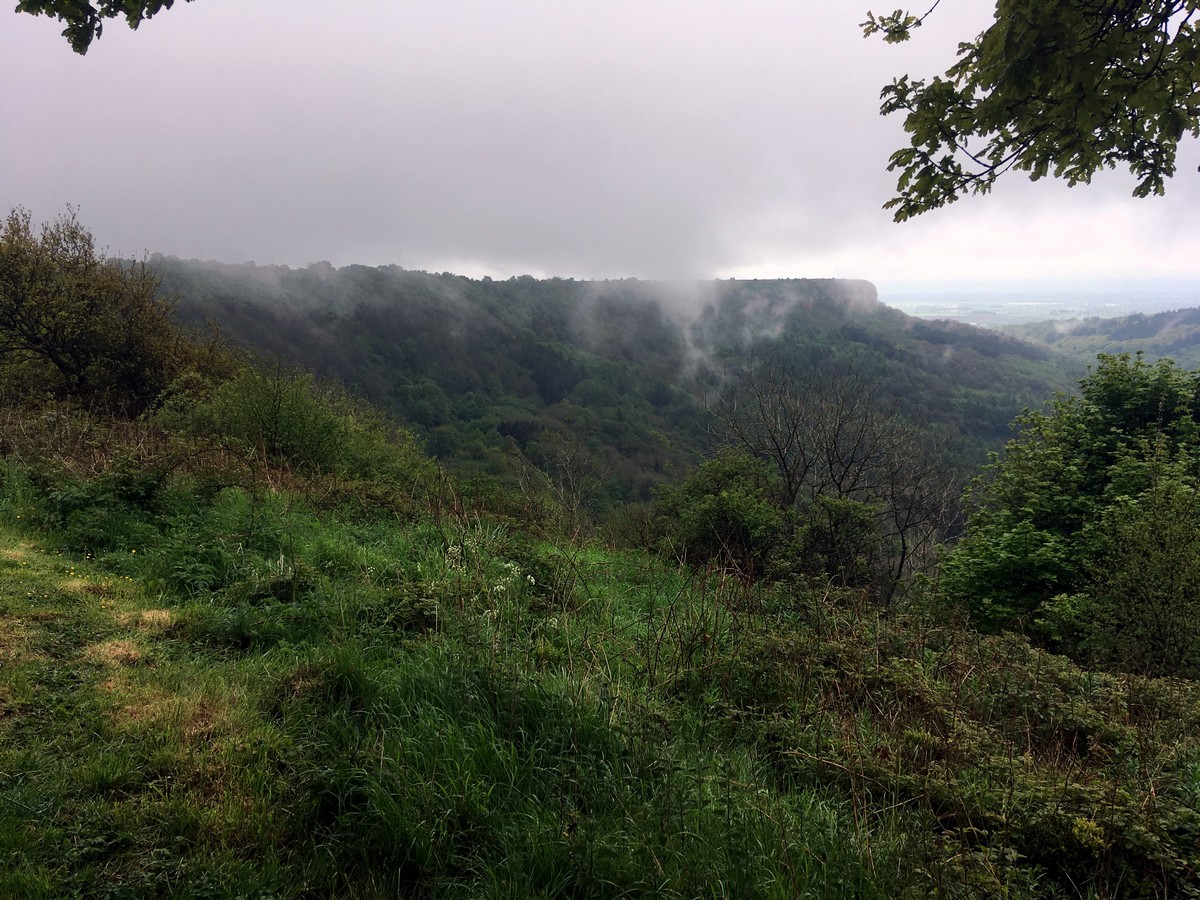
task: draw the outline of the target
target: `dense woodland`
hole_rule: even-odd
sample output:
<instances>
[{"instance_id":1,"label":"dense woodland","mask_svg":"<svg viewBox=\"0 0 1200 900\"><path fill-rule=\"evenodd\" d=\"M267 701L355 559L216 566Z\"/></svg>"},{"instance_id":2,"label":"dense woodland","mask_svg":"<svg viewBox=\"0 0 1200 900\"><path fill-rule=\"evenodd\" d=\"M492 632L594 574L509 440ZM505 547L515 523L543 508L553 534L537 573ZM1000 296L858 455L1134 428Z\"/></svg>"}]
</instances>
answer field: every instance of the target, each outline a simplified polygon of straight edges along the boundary
<instances>
[{"instance_id":1,"label":"dense woodland","mask_svg":"<svg viewBox=\"0 0 1200 900\"><path fill-rule=\"evenodd\" d=\"M232 267L159 260L148 266L105 259L73 216L38 228L18 210L0 232L0 892L5 897L1195 897L1200 874L1200 372L1134 355L1100 356L1088 371L1043 348L968 326L914 320L880 305L865 282L797 281L694 285L474 280L391 269Z\"/></svg>"},{"instance_id":2,"label":"dense woodland","mask_svg":"<svg viewBox=\"0 0 1200 900\"><path fill-rule=\"evenodd\" d=\"M1053 322L1043 322L1006 326L1005 332L1032 343L1047 347L1069 357L1089 363L1099 354L1142 353L1149 359L1170 358L1186 368L1200 368L1200 309L1185 308L1152 314L1138 314L1110 319L1093 317Z\"/></svg>"},{"instance_id":3,"label":"dense woodland","mask_svg":"<svg viewBox=\"0 0 1200 900\"><path fill-rule=\"evenodd\" d=\"M285 364L295 364L342 385L397 417L423 439L430 453L461 471L479 467L495 476L511 473L517 456L547 470L568 453L594 482L586 499L595 513L650 497L652 487L677 478L725 439L706 408L757 367L773 367L797 379L813 371L829 378L854 376L880 385L899 413L941 440L948 467L969 472L1010 436L1009 423L1022 409L1073 385L1077 370L1048 352L998 334L957 324L917 320L878 303L873 286L864 282L809 280L690 283L590 282L521 278L497 282L387 268L234 266L156 259L164 289L177 295L177 313L187 325L215 322L231 341Z\"/></svg>"}]
</instances>

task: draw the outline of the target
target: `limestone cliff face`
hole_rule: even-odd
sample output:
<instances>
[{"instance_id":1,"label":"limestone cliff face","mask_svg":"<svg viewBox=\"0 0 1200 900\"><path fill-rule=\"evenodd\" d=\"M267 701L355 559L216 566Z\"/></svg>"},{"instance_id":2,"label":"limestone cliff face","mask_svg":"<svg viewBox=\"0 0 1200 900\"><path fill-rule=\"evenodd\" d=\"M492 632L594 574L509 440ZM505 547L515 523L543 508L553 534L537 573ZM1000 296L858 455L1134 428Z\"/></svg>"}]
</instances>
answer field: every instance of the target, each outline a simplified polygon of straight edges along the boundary
<instances>
[{"instance_id":1,"label":"limestone cliff face","mask_svg":"<svg viewBox=\"0 0 1200 900\"><path fill-rule=\"evenodd\" d=\"M868 307L876 307L880 305L877 287L870 281L859 279L831 279L829 282L831 289L847 303L853 305L860 305Z\"/></svg>"}]
</instances>

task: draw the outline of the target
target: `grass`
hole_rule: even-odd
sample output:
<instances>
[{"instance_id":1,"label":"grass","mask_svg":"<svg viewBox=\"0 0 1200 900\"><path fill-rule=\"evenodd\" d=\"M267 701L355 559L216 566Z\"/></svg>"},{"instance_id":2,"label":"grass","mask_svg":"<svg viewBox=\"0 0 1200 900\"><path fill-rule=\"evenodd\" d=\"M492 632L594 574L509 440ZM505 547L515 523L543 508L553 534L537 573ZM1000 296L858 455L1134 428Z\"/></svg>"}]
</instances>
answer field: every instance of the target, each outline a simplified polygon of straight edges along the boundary
<instances>
[{"instance_id":1,"label":"grass","mask_svg":"<svg viewBox=\"0 0 1200 900\"><path fill-rule=\"evenodd\" d=\"M154 882L146 867L163 869L163 848L196 842L184 863L229 853L247 827L276 818L244 760L251 747L261 749L281 740L256 713L243 674L203 664L181 653L170 635L170 614L148 598L130 576L114 576L90 560L39 548L25 536L4 529L0 584L5 599L0 637L4 663L0 685L0 766L5 776L4 802L0 804L0 856L8 860L0 877L3 896L133 896Z\"/></svg>"},{"instance_id":2,"label":"grass","mask_svg":"<svg viewBox=\"0 0 1200 900\"><path fill-rule=\"evenodd\" d=\"M1129 897L1194 896L1200 852L1200 696L1192 682L1098 676L1014 639L973 635L932 601L883 617L853 594L809 584L748 584L719 572L686 570L639 552L544 538L482 512L411 511L411 498L391 506L384 484L364 492L283 473L264 491L179 472L151 483L133 470L46 475L9 460L0 485L0 896L11 897Z\"/></svg>"},{"instance_id":3,"label":"grass","mask_svg":"<svg viewBox=\"0 0 1200 900\"><path fill-rule=\"evenodd\" d=\"M866 897L886 891L840 798L824 790L782 794L751 747L718 753L658 701L634 694L656 626L638 624L653 584L593 585L605 557L595 552L575 559L477 519L456 523L366 524L319 516L294 499L269 501L254 535L244 535L249 498L233 491L190 518L160 516L161 529L138 547L127 547L131 511L110 517L112 532L88 550L49 549L72 529L31 531L13 516L3 528L2 688L0 890L5 896L473 896L843 896L846 883Z\"/></svg>"}]
</instances>

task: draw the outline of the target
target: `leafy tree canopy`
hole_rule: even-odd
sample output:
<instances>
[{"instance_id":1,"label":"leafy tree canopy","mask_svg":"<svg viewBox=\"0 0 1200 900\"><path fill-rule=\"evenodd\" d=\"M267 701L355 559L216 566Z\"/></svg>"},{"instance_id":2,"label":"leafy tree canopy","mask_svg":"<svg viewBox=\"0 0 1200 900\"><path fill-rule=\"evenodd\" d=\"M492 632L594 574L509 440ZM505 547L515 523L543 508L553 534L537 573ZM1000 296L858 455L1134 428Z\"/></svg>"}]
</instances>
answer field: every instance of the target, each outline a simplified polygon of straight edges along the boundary
<instances>
[{"instance_id":1,"label":"leafy tree canopy","mask_svg":"<svg viewBox=\"0 0 1200 900\"><path fill-rule=\"evenodd\" d=\"M36 402L40 399L71 400L127 414L142 412L177 377L187 371L216 376L228 372L231 362L220 339L213 335L207 343L197 343L174 323L172 301L159 293L159 277L142 262L125 263L107 258L71 211L36 230L27 210L15 209L0 224L0 398L6 402Z\"/></svg>"},{"instance_id":2,"label":"leafy tree canopy","mask_svg":"<svg viewBox=\"0 0 1200 900\"><path fill-rule=\"evenodd\" d=\"M131 29L137 29L141 22L174 5L175 0L95 0L19 0L15 11L52 16L67 24L63 34L76 52L82 55L86 53L93 40L100 37L103 30L104 20L124 16Z\"/></svg>"},{"instance_id":3,"label":"leafy tree canopy","mask_svg":"<svg viewBox=\"0 0 1200 900\"><path fill-rule=\"evenodd\" d=\"M1175 174L1177 147L1184 135L1200 136L1200 47L1195 20L1200 0L998 0L993 24L973 40L959 45L958 59L943 75L927 80L904 75L882 90L882 113L903 112L911 144L893 153L888 169L899 172L898 195L886 204L898 222L950 203L969 193L987 193L1001 174L1012 169L1027 172L1034 181L1050 174L1071 184L1088 183L1098 170L1123 166L1138 178L1135 197L1164 193L1166 179ZM884 16L869 15L863 26L866 35L881 34L888 42L906 41L926 17L899 10Z\"/></svg>"},{"instance_id":4,"label":"leafy tree canopy","mask_svg":"<svg viewBox=\"0 0 1200 900\"><path fill-rule=\"evenodd\" d=\"M972 487L973 513L965 535L943 565L947 591L966 602L977 624L986 628L1025 626L1070 650L1073 637L1062 630L1064 621L1075 631L1083 624L1087 643L1113 657L1112 636L1120 632L1158 633L1189 620L1200 620L1200 589L1188 562L1200 544L1200 507L1196 500L1200 471L1200 373L1180 370L1169 359L1150 365L1141 356L1101 356L1097 368L1081 382L1081 396L1057 398L1043 412L1029 412L1016 420L1021 432ZM1127 587L1135 582L1152 603L1136 603ZM1105 621L1122 624L1101 634L1090 633Z\"/></svg>"}]
</instances>

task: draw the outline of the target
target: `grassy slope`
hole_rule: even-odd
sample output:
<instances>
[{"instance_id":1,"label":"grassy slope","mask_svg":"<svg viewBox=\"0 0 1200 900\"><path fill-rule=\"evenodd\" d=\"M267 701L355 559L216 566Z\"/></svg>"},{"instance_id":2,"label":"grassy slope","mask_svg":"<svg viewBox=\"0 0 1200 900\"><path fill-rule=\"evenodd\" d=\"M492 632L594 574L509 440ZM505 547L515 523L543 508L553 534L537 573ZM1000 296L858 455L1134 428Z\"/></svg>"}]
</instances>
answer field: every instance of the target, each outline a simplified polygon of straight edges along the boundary
<instances>
[{"instance_id":1,"label":"grassy slope","mask_svg":"<svg viewBox=\"0 0 1200 900\"><path fill-rule=\"evenodd\" d=\"M407 510L364 488L281 476L246 489L177 478L150 492L127 490L134 472L50 485L8 463L0 496L0 895L13 897L458 896L1178 896L1194 890L1200 856L1200 695L1192 683L1116 678L1086 672L1015 639L983 639L953 625L945 610L879 617L854 599L797 585L751 586L715 573L692 573L640 554L536 538L478 514Z\"/></svg>"},{"instance_id":2,"label":"grassy slope","mask_svg":"<svg viewBox=\"0 0 1200 900\"><path fill-rule=\"evenodd\" d=\"M649 584L583 584L584 571L616 560L578 556L560 585L542 555L558 551L510 540L503 529L476 521L442 526L347 523L277 500L258 512L261 532L247 538L214 580L215 559L203 549L235 536L195 530L245 527L251 509L243 493L219 496L202 520L155 536L121 516L98 559L46 549L65 536L29 535L12 516L3 531L3 803L0 891L5 896L391 896L400 889L430 896L690 896L710 890L724 896L879 895L888 881L843 805L822 789L776 793L770 772L749 752L716 753L687 722L645 694L656 590L678 593L679 573L656 569Z\"/></svg>"}]
</instances>

